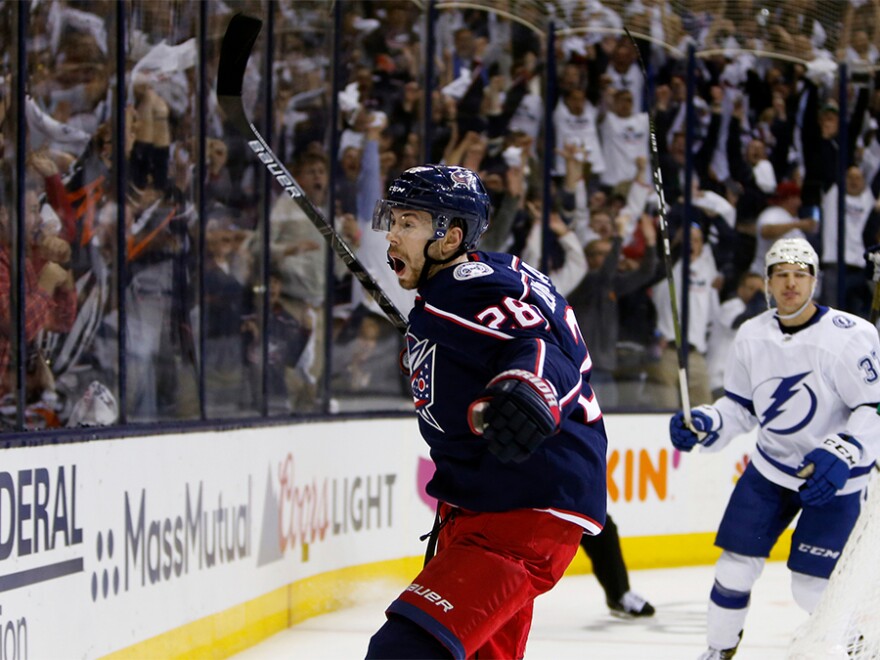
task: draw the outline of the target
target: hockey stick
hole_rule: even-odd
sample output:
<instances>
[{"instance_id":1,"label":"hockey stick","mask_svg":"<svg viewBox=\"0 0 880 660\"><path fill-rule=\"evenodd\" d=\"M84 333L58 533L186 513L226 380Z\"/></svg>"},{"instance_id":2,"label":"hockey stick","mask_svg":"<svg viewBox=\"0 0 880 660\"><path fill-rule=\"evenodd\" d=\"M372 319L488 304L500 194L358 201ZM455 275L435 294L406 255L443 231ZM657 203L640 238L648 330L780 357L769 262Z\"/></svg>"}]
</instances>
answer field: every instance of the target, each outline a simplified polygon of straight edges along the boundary
<instances>
[{"instance_id":1,"label":"hockey stick","mask_svg":"<svg viewBox=\"0 0 880 660\"><path fill-rule=\"evenodd\" d=\"M232 16L222 41L217 78L217 100L229 120L247 141L248 146L284 190L320 232L333 250L343 261L350 271L377 303L391 322L402 334L406 334L407 320L360 262L350 247L307 197L294 178L283 165L245 114L242 98L243 79L250 54L261 28L262 20L242 14Z\"/></svg>"},{"instance_id":2,"label":"hockey stick","mask_svg":"<svg viewBox=\"0 0 880 660\"><path fill-rule=\"evenodd\" d=\"M880 315L880 245L874 245L866 250L864 254L865 259L873 265L872 278L874 285L873 296L868 320L872 325L876 325L877 320Z\"/></svg>"},{"instance_id":3,"label":"hockey stick","mask_svg":"<svg viewBox=\"0 0 880 660\"><path fill-rule=\"evenodd\" d=\"M648 110L650 152L653 184L659 200L659 227L662 241L664 264L669 293L679 370L679 387L685 424L701 439L706 435L693 428L691 417L687 375L687 364L685 356L674 281L669 232L666 216L667 210L663 188L662 173L660 166L655 127L654 107L652 102ZM645 83L645 90L648 91L649 79L646 66L637 43L628 29L624 27L624 31L630 40L637 54L640 67Z\"/></svg>"}]
</instances>

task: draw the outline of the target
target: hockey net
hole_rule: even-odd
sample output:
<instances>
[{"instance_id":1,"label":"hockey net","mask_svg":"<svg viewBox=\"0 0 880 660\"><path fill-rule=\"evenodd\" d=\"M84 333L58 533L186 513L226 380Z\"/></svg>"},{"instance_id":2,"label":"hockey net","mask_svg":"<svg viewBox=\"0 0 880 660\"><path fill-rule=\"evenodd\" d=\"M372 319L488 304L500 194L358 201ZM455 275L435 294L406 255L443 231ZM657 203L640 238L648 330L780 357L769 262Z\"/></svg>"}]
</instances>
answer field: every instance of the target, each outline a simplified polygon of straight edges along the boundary
<instances>
[{"instance_id":1,"label":"hockey net","mask_svg":"<svg viewBox=\"0 0 880 660\"><path fill-rule=\"evenodd\" d=\"M880 659L880 554L880 478L875 468L861 513L838 562L818 606L807 621L797 630L789 652L789 660L828 660L832 659L855 660Z\"/></svg>"}]
</instances>

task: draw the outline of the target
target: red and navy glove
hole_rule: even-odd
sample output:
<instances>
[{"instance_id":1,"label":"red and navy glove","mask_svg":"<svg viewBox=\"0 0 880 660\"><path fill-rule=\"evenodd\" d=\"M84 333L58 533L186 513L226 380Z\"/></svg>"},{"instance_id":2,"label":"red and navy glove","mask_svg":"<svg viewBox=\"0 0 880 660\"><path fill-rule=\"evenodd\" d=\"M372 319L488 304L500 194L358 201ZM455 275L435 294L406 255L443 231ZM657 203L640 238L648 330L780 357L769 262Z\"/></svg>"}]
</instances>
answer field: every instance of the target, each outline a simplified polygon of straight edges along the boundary
<instances>
[{"instance_id":1,"label":"red and navy glove","mask_svg":"<svg viewBox=\"0 0 880 660\"><path fill-rule=\"evenodd\" d=\"M521 369L512 369L503 372L491 380L479 397L469 406L469 422L473 432L484 437L488 442L488 449L503 462L522 462L532 454L546 438L558 430L562 418L557 398L550 383L537 375Z\"/></svg>"},{"instance_id":2,"label":"red and navy glove","mask_svg":"<svg viewBox=\"0 0 880 660\"><path fill-rule=\"evenodd\" d=\"M806 477L805 483L799 488L801 498L806 506L819 506L828 503L845 484L849 477L851 468L856 466L862 454L862 447L853 437L842 434L827 437L819 447L807 453L798 468L797 476Z\"/></svg>"}]
</instances>

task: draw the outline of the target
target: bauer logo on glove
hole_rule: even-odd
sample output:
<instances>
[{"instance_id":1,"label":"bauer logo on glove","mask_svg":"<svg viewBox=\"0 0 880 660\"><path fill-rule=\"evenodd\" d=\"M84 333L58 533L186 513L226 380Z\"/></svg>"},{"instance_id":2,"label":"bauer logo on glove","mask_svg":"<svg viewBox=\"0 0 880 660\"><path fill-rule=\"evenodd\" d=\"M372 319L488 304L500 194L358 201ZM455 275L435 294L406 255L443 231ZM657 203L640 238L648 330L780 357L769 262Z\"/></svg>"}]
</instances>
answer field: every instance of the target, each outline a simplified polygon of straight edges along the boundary
<instances>
[{"instance_id":1,"label":"bauer logo on glove","mask_svg":"<svg viewBox=\"0 0 880 660\"><path fill-rule=\"evenodd\" d=\"M481 435L488 441L488 449L503 462L513 461L520 462L529 457L549 435L557 431L561 420L561 413L556 395L550 383L537 375L520 369L512 369L503 372L491 380L479 398L472 403L469 409L469 423L472 431L477 435Z\"/></svg>"}]
</instances>

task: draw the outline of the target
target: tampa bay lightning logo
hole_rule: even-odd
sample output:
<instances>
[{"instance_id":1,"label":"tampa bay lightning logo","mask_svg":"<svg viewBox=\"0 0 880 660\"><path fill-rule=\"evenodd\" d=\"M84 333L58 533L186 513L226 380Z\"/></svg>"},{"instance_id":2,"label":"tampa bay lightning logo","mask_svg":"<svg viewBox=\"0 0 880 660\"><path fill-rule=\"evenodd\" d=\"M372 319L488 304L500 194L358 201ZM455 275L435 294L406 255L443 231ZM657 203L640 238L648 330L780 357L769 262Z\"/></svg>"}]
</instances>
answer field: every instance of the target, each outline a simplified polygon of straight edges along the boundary
<instances>
[{"instance_id":1,"label":"tampa bay lightning logo","mask_svg":"<svg viewBox=\"0 0 880 660\"><path fill-rule=\"evenodd\" d=\"M811 370L797 375L770 379L760 384L756 389L754 395L755 410L762 428L775 434L787 435L796 433L808 425L815 415L817 407L817 396L805 381L806 377L810 375ZM763 411L758 409L760 405L764 405Z\"/></svg>"},{"instance_id":2,"label":"tampa bay lightning logo","mask_svg":"<svg viewBox=\"0 0 880 660\"><path fill-rule=\"evenodd\" d=\"M832 322L835 326L844 329L853 327L855 324L855 322L849 318L841 315L833 317Z\"/></svg>"},{"instance_id":3,"label":"tampa bay lightning logo","mask_svg":"<svg viewBox=\"0 0 880 660\"><path fill-rule=\"evenodd\" d=\"M408 351L411 377L410 381L412 394L417 414L428 424L442 432L442 428L434 417L431 411L433 404L433 380L435 361L436 345L429 344L427 340L418 340L407 334Z\"/></svg>"}]
</instances>

